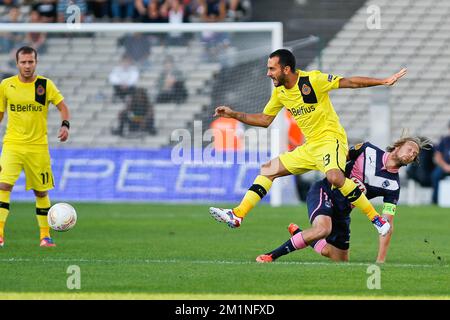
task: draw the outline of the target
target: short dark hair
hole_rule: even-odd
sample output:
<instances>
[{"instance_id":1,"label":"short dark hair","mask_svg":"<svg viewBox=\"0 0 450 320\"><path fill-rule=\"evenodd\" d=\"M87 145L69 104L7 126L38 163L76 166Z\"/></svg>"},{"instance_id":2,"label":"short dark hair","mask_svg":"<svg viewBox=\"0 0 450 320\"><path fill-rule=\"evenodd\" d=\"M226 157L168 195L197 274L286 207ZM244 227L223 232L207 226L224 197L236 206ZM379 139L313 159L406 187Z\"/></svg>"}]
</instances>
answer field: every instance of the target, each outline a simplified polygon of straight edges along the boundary
<instances>
[{"instance_id":1,"label":"short dark hair","mask_svg":"<svg viewBox=\"0 0 450 320\"><path fill-rule=\"evenodd\" d=\"M16 51L16 62L18 62L19 54L21 53L25 54L29 54L34 53L36 61L38 56L37 51L33 48L29 46L24 46L20 48Z\"/></svg>"},{"instance_id":2,"label":"short dark hair","mask_svg":"<svg viewBox=\"0 0 450 320\"><path fill-rule=\"evenodd\" d=\"M292 52L286 49L278 49L270 54L269 58L278 57L279 59L279 64L283 67L289 66L290 67L292 72L295 72L296 62L295 56L292 53Z\"/></svg>"}]
</instances>

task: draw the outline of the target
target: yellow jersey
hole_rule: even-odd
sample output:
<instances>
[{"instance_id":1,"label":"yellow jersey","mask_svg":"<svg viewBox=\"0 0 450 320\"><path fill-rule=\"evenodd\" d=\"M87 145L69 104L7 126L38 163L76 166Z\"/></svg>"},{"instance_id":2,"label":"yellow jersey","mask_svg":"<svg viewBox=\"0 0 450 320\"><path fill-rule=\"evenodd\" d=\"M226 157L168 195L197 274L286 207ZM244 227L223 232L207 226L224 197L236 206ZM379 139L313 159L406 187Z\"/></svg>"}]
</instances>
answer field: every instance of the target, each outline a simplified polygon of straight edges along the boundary
<instances>
[{"instance_id":1,"label":"yellow jersey","mask_svg":"<svg viewBox=\"0 0 450 320\"><path fill-rule=\"evenodd\" d=\"M55 105L60 103L64 98L51 80L41 76L37 76L33 82L25 83L20 81L18 75L2 80L0 84L0 112L7 112L8 118L5 136L3 142L5 147L27 148L32 146L43 147L48 147L47 130L47 119L48 107L51 102Z\"/></svg>"},{"instance_id":2,"label":"yellow jersey","mask_svg":"<svg viewBox=\"0 0 450 320\"><path fill-rule=\"evenodd\" d=\"M298 77L297 84L290 89L288 89L283 86L275 87L271 97L264 109L263 114L274 116L284 107L289 111L302 131L307 142L319 141L328 138L334 138L347 143L347 137L345 132L334 109L328 94L330 90L339 88L339 81L342 77L329 74L325 74L317 70L306 72L307 71L296 70Z\"/></svg>"}]
</instances>

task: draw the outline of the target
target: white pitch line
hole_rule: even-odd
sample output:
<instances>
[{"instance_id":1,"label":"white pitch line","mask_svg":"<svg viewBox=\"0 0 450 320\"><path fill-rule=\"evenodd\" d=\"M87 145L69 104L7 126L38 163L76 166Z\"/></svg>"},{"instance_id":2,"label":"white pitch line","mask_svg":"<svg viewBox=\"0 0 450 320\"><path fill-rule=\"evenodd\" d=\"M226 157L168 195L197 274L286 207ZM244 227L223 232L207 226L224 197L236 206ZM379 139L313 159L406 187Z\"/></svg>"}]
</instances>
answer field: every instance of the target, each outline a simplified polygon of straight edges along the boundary
<instances>
[{"instance_id":1,"label":"white pitch line","mask_svg":"<svg viewBox=\"0 0 450 320\"><path fill-rule=\"evenodd\" d=\"M126 259L124 260L116 259L61 259L47 258L41 259L19 258L2 258L0 262L5 263L36 262L49 263L68 262L72 263L76 262L81 263L94 263L117 264L127 264L131 263L144 264L180 264L184 263L197 264L213 264L236 265L256 265L257 263L253 261L238 261L216 260L191 260L169 259ZM280 265L330 266L345 267L362 266L366 267L374 263L358 263L354 262L338 263L329 262L285 261L287 262L278 261L271 264L275 266ZM409 264L387 263L379 266L406 268L431 268L435 267L444 268L448 268L450 265L444 264Z\"/></svg>"}]
</instances>

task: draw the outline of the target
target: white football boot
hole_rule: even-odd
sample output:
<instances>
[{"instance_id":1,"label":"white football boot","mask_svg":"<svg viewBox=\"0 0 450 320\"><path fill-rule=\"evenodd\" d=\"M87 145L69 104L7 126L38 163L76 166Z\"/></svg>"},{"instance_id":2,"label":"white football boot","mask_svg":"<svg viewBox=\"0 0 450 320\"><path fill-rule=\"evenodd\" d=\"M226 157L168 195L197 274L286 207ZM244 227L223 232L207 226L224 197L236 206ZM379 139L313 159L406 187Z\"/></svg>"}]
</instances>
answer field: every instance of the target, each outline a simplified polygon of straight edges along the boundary
<instances>
[{"instance_id":1,"label":"white football boot","mask_svg":"<svg viewBox=\"0 0 450 320\"><path fill-rule=\"evenodd\" d=\"M209 211L212 217L217 221L226 223L230 228L237 228L241 225L243 218L238 217L234 214L232 209L225 209L219 208L211 207L210 206Z\"/></svg>"}]
</instances>

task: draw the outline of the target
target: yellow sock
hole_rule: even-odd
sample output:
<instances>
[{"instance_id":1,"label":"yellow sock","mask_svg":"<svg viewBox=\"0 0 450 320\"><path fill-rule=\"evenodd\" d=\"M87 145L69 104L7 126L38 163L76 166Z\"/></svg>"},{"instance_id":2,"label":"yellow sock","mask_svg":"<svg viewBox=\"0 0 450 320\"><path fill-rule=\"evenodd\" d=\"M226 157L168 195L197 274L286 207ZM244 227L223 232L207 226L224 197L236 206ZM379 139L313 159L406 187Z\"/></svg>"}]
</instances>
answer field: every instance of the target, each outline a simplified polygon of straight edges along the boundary
<instances>
[{"instance_id":1,"label":"yellow sock","mask_svg":"<svg viewBox=\"0 0 450 320\"><path fill-rule=\"evenodd\" d=\"M363 211L371 221L372 219L379 215L371 203L352 180L346 178L344 185L339 189L344 196L356 207Z\"/></svg>"},{"instance_id":2,"label":"yellow sock","mask_svg":"<svg viewBox=\"0 0 450 320\"><path fill-rule=\"evenodd\" d=\"M4 228L7 218L9 214L10 196L10 191L8 191L0 190L0 237L4 237Z\"/></svg>"},{"instance_id":3,"label":"yellow sock","mask_svg":"<svg viewBox=\"0 0 450 320\"><path fill-rule=\"evenodd\" d=\"M36 197L36 215L38 223L40 230L40 239L47 238L45 237L50 237L50 230L47 219L48 211L49 210L51 205L50 200L48 195L45 197Z\"/></svg>"},{"instance_id":4,"label":"yellow sock","mask_svg":"<svg viewBox=\"0 0 450 320\"><path fill-rule=\"evenodd\" d=\"M257 203L267 194L271 187L272 181L268 178L264 176L261 175L257 176L252 185L246 193L239 206L233 209L235 215L242 218L246 216L251 209L256 206Z\"/></svg>"}]
</instances>

